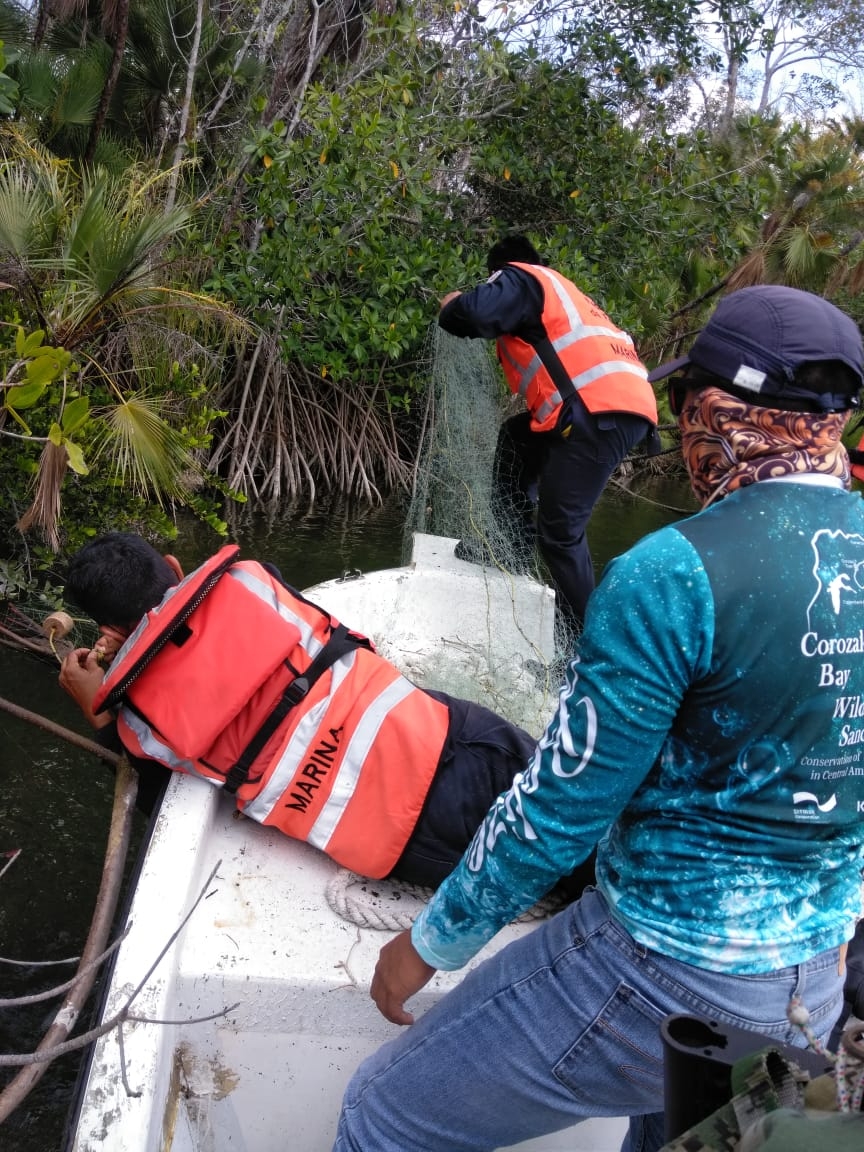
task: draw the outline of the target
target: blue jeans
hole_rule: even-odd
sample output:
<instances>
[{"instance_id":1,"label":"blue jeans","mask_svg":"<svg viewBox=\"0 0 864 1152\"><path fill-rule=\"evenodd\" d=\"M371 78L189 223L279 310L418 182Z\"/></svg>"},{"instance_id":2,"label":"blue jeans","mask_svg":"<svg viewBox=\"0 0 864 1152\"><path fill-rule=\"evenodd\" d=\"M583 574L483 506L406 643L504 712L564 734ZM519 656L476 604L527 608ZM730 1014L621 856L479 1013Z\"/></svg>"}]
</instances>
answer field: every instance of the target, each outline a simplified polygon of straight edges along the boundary
<instances>
[{"instance_id":1,"label":"blue jeans","mask_svg":"<svg viewBox=\"0 0 864 1152\"><path fill-rule=\"evenodd\" d=\"M596 1117L631 1116L630 1131L623 1147L631 1152L652 1152L663 1145L661 1021L670 1013L700 1014L719 1022L755 1030L775 1041L801 1045L801 1036L786 1021L787 1001L796 992L809 1008L813 1029L824 1041L841 1006L842 988L836 948L798 966L759 976L725 976L669 959L638 944L612 917L600 892L590 888L581 899L483 964L399 1037L383 1046L360 1066L346 1090L334 1152L489 1152Z\"/></svg>"}]
</instances>

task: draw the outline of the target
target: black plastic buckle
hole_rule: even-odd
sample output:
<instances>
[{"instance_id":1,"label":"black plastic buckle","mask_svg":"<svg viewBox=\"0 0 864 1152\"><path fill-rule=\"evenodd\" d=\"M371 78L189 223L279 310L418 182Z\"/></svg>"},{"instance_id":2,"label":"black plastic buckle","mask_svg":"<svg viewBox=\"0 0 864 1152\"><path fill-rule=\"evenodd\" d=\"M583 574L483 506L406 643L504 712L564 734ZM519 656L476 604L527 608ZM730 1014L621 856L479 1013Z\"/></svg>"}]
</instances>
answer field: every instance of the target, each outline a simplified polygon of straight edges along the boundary
<instances>
[{"instance_id":1,"label":"black plastic buckle","mask_svg":"<svg viewBox=\"0 0 864 1152\"><path fill-rule=\"evenodd\" d=\"M300 676L290 683L284 691L282 699L288 704L293 707L298 703L308 694L310 687L308 680L305 676Z\"/></svg>"},{"instance_id":2,"label":"black plastic buckle","mask_svg":"<svg viewBox=\"0 0 864 1152\"><path fill-rule=\"evenodd\" d=\"M248 768L239 763L235 763L228 772L223 787L223 791L230 795L235 795L241 785L245 783L248 775Z\"/></svg>"}]
</instances>

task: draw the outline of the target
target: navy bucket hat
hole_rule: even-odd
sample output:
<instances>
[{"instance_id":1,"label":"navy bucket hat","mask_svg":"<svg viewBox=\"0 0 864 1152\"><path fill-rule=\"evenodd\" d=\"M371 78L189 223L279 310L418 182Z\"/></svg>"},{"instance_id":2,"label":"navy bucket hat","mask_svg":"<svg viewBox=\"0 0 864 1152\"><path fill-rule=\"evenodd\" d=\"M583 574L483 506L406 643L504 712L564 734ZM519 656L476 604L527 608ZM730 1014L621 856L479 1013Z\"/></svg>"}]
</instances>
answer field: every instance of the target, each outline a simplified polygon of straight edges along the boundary
<instances>
[{"instance_id":1,"label":"navy bucket hat","mask_svg":"<svg viewBox=\"0 0 864 1152\"><path fill-rule=\"evenodd\" d=\"M692 365L728 381L740 395L765 406L784 407L776 398L806 404L816 410L842 410L857 406L857 394L864 385L864 351L861 333L852 318L822 297L792 287L765 285L741 289L723 298L687 354L650 371L648 379L654 383ZM795 370L803 364L824 361L840 361L853 371L857 384L854 392L816 393L794 383Z\"/></svg>"}]
</instances>

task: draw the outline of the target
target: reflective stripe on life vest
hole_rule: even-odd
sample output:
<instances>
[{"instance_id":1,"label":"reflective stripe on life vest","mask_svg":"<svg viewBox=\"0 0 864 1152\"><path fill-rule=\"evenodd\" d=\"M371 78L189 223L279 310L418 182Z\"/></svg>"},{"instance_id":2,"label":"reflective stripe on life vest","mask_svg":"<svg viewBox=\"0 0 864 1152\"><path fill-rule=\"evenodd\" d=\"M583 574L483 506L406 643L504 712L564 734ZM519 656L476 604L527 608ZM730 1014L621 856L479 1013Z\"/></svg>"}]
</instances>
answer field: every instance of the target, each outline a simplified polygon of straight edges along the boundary
<instances>
[{"instance_id":1,"label":"reflective stripe on life vest","mask_svg":"<svg viewBox=\"0 0 864 1152\"><path fill-rule=\"evenodd\" d=\"M391 708L408 697L413 687L405 678L400 678L388 687L367 709L347 748L330 796L312 827L307 839L322 850L326 850L342 818L342 814L354 793L362 771L375 741L379 738L382 726Z\"/></svg>"},{"instance_id":2,"label":"reflective stripe on life vest","mask_svg":"<svg viewBox=\"0 0 864 1152\"><path fill-rule=\"evenodd\" d=\"M300 633L300 643L311 658L316 657L323 647L324 640L318 638L308 618L300 614L295 607L301 603L292 597L288 602L283 601L277 593L277 588L262 567L259 571L268 579L263 579L253 569L238 566L229 570L228 574L249 589L252 593L272 606L284 620L297 627Z\"/></svg>"},{"instance_id":3,"label":"reflective stripe on life vest","mask_svg":"<svg viewBox=\"0 0 864 1152\"><path fill-rule=\"evenodd\" d=\"M544 306L541 322L572 386L590 412L617 411L639 415L652 422L657 423L656 399L630 335L616 327L601 309L562 275L543 266L515 263L518 267L538 280L544 289ZM532 428L541 432L554 428L563 397L535 348L518 337L506 335L498 339L499 357L511 390L524 399L532 417Z\"/></svg>"},{"instance_id":4,"label":"reflective stripe on life vest","mask_svg":"<svg viewBox=\"0 0 864 1152\"><path fill-rule=\"evenodd\" d=\"M105 696L124 685L117 732L130 752L221 785L285 692L325 648L338 622L282 585L254 562L232 562L222 573L214 557L142 621L111 667L102 690ZM331 663L265 739L236 795L237 807L253 819L321 848L346 867L371 877L386 876L402 853L423 806L449 730L448 707L416 687L369 647L354 647Z\"/></svg>"}]
</instances>

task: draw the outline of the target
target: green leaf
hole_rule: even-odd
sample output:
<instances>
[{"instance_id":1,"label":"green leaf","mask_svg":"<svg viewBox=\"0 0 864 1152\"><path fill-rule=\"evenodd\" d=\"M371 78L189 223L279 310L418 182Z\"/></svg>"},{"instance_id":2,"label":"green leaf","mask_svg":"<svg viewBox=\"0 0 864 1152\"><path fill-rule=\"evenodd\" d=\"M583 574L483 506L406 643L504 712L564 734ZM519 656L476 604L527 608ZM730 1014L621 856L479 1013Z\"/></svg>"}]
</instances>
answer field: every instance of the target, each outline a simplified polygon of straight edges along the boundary
<instances>
[{"instance_id":1,"label":"green leaf","mask_svg":"<svg viewBox=\"0 0 864 1152\"><path fill-rule=\"evenodd\" d=\"M47 381L31 381L26 384L15 386L6 391L5 403L7 408L18 410L32 407L41 397L47 386Z\"/></svg>"},{"instance_id":2,"label":"green leaf","mask_svg":"<svg viewBox=\"0 0 864 1152\"><path fill-rule=\"evenodd\" d=\"M51 425L48 436L51 443L58 447L62 445L64 437L60 425L55 422Z\"/></svg>"},{"instance_id":3,"label":"green leaf","mask_svg":"<svg viewBox=\"0 0 864 1152\"><path fill-rule=\"evenodd\" d=\"M66 405L62 417L62 427L65 434L69 435L79 428L86 420L89 414L89 399L85 396L79 396Z\"/></svg>"},{"instance_id":4,"label":"green leaf","mask_svg":"<svg viewBox=\"0 0 864 1152\"><path fill-rule=\"evenodd\" d=\"M160 415L158 404L150 401L143 395L137 394L129 397L115 407L107 414L104 435L98 449L110 451L114 472L141 494L155 495L160 502L164 495L176 494L182 490L182 474L196 467L180 433L169 425Z\"/></svg>"},{"instance_id":5,"label":"green leaf","mask_svg":"<svg viewBox=\"0 0 864 1152\"><path fill-rule=\"evenodd\" d=\"M8 410L15 421L21 428L25 436L29 437L32 436L32 432L30 428L21 416L12 408L8 408ZM34 463L34 469L36 466L34 461Z\"/></svg>"},{"instance_id":6,"label":"green leaf","mask_svg":"<svg viewBox=\"0 0 864 1152\"><path fill-rule=\"evenodd\" d=\"M54 381L63 371L63 357L53 354L48 356L42 356L30 361L27 365L26 372L28 383L33 384L39 383L45 385Z\"/></svg>"},{"instance_id":7,"label":"green leaf","mask_svg":"<svg viewBox=\"0 0 864 1152\"><path fill-rule=\"evenodd\" d=\"M18 339L16 336L16 351L19 358L33 357L41 348L45 334L44 330L39 329L32 332L21 342L20 351L18 348ZM19 328L18 332L23 336L23 330Z\"/></svg>"},{"instance_id":8,"label":"green leaf","mask_svg":"<svg viewBox=\"0 0 864 1152\"><path fill-rule=\"evenodd\" d=\"M83 451L79 445L67 439L64 444L67 453L69 464L73 471L80 475L88 475L89 469L84 459Z\"/></svg>"}]
</instances>

